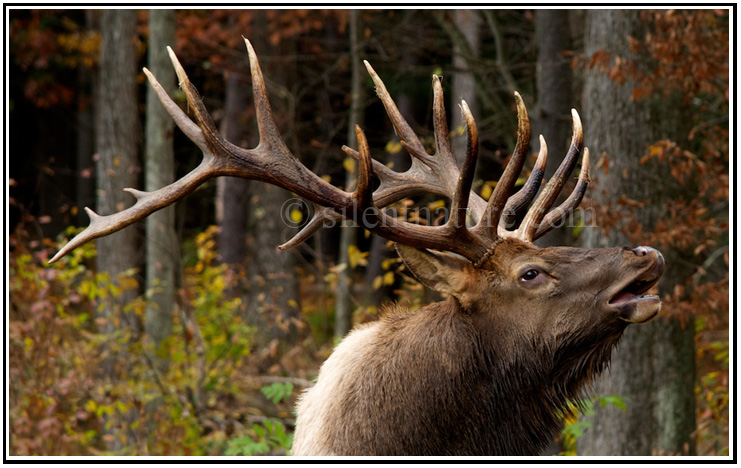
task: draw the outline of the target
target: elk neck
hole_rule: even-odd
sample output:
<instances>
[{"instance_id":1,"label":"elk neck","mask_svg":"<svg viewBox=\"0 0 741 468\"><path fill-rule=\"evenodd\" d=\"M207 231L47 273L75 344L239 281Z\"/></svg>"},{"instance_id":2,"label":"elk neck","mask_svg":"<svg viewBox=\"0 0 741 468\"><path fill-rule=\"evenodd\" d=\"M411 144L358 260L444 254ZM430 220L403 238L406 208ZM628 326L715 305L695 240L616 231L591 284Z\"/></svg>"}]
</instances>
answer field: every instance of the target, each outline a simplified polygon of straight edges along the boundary
<instances>
[{"instance_id":1,"label":"elk neck","mask_svg":"<svg viewBox=\"0 0 741 468\"><path fill-rule=\"evenodd\" d=\"M426 435L422 439L434 442L436 436L448 440L459 438L456 443L446 444L466 453L537 455L562 427L562 416L570 401L578 398L583 388L604 369L625 325L618 322L606 329L594 329L575 337L537 336L518 330L493 311L467 311L452 297L414 312L389 311L382 317L380 326L386 329L380 334L390 354L379 358L392 361L410 358L415 361L399 368L417 375L405 379L410 394L425 395L416 410L436 423L424 428ZM395 416L382 414L380 419L394 420ZM409 387L420 386L419 392Z\"/></svg>"}]
</instances>

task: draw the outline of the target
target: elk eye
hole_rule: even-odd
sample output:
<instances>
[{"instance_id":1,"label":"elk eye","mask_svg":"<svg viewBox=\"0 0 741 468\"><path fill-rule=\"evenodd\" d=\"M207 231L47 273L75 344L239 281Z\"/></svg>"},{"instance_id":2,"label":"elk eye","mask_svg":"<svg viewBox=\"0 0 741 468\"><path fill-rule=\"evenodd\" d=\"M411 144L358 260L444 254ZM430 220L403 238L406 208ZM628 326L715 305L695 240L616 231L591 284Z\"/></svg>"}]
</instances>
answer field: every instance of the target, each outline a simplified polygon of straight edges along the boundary
<instances>
[{"instance_id":1,"label":"elk eye","mask_svg":"<svg viewBox=\"0 0 741 468\"><path fill-rule=\"evenodd\" d=\"M528 282L533 280L538 277L539 273L540 274L538 270L533 269L529 269L520 277L520 281L524 282Z\"/></svg>"}]
</instances>

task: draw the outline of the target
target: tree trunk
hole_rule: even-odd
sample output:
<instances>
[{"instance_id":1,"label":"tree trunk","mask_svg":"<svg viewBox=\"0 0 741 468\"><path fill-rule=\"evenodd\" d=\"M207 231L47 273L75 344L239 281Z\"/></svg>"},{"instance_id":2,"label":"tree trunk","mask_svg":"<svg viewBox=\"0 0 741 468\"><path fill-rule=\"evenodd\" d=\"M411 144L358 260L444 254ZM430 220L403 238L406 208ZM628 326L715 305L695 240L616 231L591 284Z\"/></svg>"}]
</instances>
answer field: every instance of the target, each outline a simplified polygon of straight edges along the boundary
<instances>
[{"instance_id":1,"label":"tree trunk","mask_svg":"<svg viewBox=\"0 0 741 468\"><path fill-rule=\"evenodd\" d=\"M460 33L466 44L465 50L458 42L454 42L452 64L455 71L452 78L451 115L452 124L450 129L457 135L452 142L454 152L458 160L458 165L462 165L466 152L467 139L465 130L458 135L456 129L466 129L457 104L463 99L468 105L474 117L480 117L479 102L476 87L476 77L470 65L478 59L480 47L480 33L481 17L479 11L470 9L455 9L453 16L454 26Z\"/></svg>"},{"instance_id":2,"label":"tree trunk","mask_svg":"<svg viewBox=\"0 0 741 468\"><path fill-rule=\"evenodd\" d=\"M99 99L97 105L97 129L96 142L98 158L96 166L97 207L100 214L109 214L122 210L133 204L134 198L122 190L127 187L136 187L139 172L138 151L141 131L138 119L137 98L137 60L134 39L136 32L136 10L103 10L101 18L101 40L99 74ZM141 255L137 245L137 230L131 227L97 240L97 272L107 274L115 284L124 275L141 264ZM135 289L129 289L106 303L106 307L101 310L98 322L102 333L111 335L128 327L134 336L137 332L134 317L123 311L124 306L132 301L139 292ZM125 345L115 342L101 352L107 354L102 371L110 379L114 380L127 366L127 354ZM120 451L124 445L121 437L114 437L108 444L108 450ZM116 427L121 424L109 419L111 430L123 435Z\"/></svg>"},{"instance_id":3,"label":"tree trunk","mask_svg":"<svg viewBox=\"0 0 741 468\"><path fill-rule=\"evenodd\" d=\"M572 49L568 10L535 10L535 29L538 54L536 67L537 103L535 110L531 115L532 137L531 148L537 151L539 147L538 135L543 134L548 146L548 158L545 177L547 181L560 164L568 149L572 132L571 115L571 108L576 107L573 96L571 67L569 58L563 53ZM571 241L570 230L564 227L552 229L537 244L542 246L555 245L568 245ZM570 188L566 187L563 193L570 194Z\"/></svg>"},{"instance_id":4,"label":"tree trunk","mask_svg":"<svg viewBox=\"0 0 741 468\"><path fill-rule=\"evenodd\" d=\"M339 274L337 289L336 302L335 328L334 333L335 337L344 337L352 326L352 315L354 308L352 297L350 274L351 275L348 253L350 246L356 244L357 228L350 226L342 226L340 240L339 263L347 266ZM350 114L348 120L347 147L357 148L355 125L363 125L363 91L362 82L364 78L361 60L361 51L359 46L360 32L360 14L358 10L351 10L349 17L349 33L352 67L352 74ZM355 176L347 172L345 187L355 186Z\"/></svg>"},{"instance_id":5,"label":"tree trunk","mask_svg":"<svg viewBox=\"0 0 741 468\"><path fill-rule=\"evenodd\" d=\"M104 10L101 19L101 47L100 62L97 141L96 145L99 158L96 167L97 198L96 202L99 214L110 214L133 205L134 198L122 190L127 187L136 187L140 169L138 158L140 131L137 106L136 55L133 39L136 32L136 12L132 10ZM97 240L97 272L108 273L113 282L123 272L137 267L142 259L137 247L135 227L117 232ZM136 291L130 291L117 298L116 304L121 307L136 297ZM113 331L113 324L109 322L104 330ZM104 315L109 315L112 310L105 310Z\"/></svg>"},{"instance_id":6,"label":"tree trunk","mask_svg":"<svg viewBox=\"0 0 741 468\"><path fill-rule=\"evenodd\" d=\"M148 300L145 315L145 332L152 338L156 348L171 332L173 310L175 306L177 272L179 268L180 251L174 225L175 207L170 206L151 214L146 221L146 265L147 287L152 293ZM146 107L145 186L147 191L153 191L172 183L175 173L173 140L174 124L170 116L164 109L152 88L148 86ZM150 10L149 25L148 67L169 94L173 95L175 88L175 74L165 47L175 43L175 10Z\"/></svg>"},{"instance_id":7,"label":"tree trunk","mask_svg":"<svg viewBox=\"0 0 741 468\"><path fill-rule=\"evenodd\" d=\"M625 412L613 406L600 407L596 404L594 417L587 419L592 425L578 442L580 455L612 455L693 454L694 448L691 435L695 427L693 325L690 320L682 324L666 309L652 323L629 326L613 357L610 370L596 384L594 395L619 395L627 405ZM647 151L648 145L662 138L681 140L690 121L680 100L673 101L664 97L653 97L637 102L631 100L632 87L630 81L620 85L596 69L587 73L585 84L584 109L585 141L597 161L604 150L609 162L609 172L605 175L602 169L593 171L597 183L589 189L596 205L605 205L621 196L649 202L633 214L647 230L662 216L662 204L673 196L663 181L665 167L650 164L640 165L639 160ZM587 14L585 40L587 58L599 50L610 52L612 64L616 55L637 61L638 66L646 65L648 59L632 53L628 47L627 36L644 37L646 29L637 10L589 10ZM615 230L607 237L597 228L585 229L585 247L630 244L628 237ZM690 272L683 271L677 254L663 251L668 269L659 286L662 291L669 290Z\"/></svg>"},{"instance_id":8,"label":"tree trunk","mask_svg":"<svg viewBox=\"0 0 741 468\"><path fill-rule=\"evenodd\" d=\"M251 212L250 222L254 235L254 246L248 263L249 293L248 314L250 321L260 331L255 343L257 348L267 348L270 341L276 340L281 349L286 349L296 344L301 324L299 318L300 312L299 285L295 267L296 250L280 251L277 246L289 239L292 234L280 214L283 204L293 197L290 193L275 186L263 184L259 190L254 190L250 202L254 208Z\"/></svg>"}]
</instances>

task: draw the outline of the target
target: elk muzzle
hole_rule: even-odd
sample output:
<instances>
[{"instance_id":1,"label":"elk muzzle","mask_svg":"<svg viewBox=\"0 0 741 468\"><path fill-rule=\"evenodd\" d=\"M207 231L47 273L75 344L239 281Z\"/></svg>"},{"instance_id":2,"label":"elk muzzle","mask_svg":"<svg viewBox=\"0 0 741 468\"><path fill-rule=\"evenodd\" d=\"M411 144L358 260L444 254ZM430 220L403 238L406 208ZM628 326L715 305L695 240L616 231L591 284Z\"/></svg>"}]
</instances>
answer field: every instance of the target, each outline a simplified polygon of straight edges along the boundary
<instances>
[{"instance_id":1,"label":"elk muzzle","mask_svg":"<svg viewBox=\"0 0 741 468\"><path fill-rule=\"evenodd\" d=\"M637 268L636 272L629 275L627 279L618 285L615 292L610 294L608 306L616 311L620 319L632 323L644 323L653 319L661 310L661 300L657 295L647 294L658 282L665 268L664 258L659 251L651 247L639 246L626 252L628 268Z\"/></svg>"}]
</instances>

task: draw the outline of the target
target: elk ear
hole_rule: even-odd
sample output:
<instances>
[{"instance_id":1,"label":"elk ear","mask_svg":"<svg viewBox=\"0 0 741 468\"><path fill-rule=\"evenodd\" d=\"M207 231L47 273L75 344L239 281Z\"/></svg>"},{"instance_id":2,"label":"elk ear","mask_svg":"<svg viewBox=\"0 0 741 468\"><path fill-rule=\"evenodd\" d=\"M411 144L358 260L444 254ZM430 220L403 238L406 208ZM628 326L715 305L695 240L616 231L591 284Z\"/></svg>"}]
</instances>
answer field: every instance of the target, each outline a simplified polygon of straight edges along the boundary
<instances>
[{"instance_id":1,"label":"elk ear","mask_svg":"<svg viewBox=\"0 0 741 468\"><path fill-rule=\"evenodd\" d=\"M405 245L395 244L396 250L408 268L421 283L430 288L439 292L451 295L459 299L461 294L465 289L464 284L468 276L466 272L472 268L470 262L457 255L445 252L434 252L427 250L419 250Z\"/></svg>"}]
</instances>

